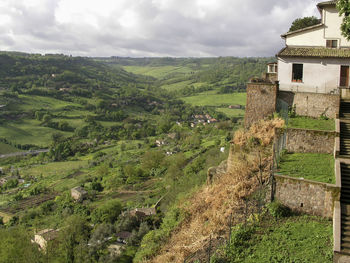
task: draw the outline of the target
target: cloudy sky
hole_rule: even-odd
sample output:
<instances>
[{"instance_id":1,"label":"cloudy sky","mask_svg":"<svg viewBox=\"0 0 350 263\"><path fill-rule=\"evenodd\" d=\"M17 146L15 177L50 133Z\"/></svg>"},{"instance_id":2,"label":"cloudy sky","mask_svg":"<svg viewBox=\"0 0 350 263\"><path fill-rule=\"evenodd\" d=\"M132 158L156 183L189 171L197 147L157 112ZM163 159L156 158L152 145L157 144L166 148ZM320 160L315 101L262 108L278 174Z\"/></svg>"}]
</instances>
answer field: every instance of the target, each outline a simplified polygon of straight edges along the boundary
<instances>
[{"instance_id":1,"label":"cloudy sky","mask_svg":"<svg viewBox=\"0 0 350 263\"><path fill-rule=\"evenodd\" d=\"M291 23L295 18L314 15L319 17L315 0L0 0L0 50L15 51L22 51L36 53L60 53L85 56L130 56L134 57L155 56L197 57L202 56L270 56L275 54L283 45L280 35L288 30Z\"/></svg>"}]
</instances>

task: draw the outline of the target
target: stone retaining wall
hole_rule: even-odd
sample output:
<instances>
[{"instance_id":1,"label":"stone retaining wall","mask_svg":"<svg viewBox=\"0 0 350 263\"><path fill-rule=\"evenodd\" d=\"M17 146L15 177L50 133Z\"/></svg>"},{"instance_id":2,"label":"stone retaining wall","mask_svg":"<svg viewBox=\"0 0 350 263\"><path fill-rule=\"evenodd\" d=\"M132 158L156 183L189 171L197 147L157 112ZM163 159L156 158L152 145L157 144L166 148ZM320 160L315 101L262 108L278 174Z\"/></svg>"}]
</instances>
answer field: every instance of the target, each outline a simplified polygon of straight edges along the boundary
<instances>
[{"instance_id":1,"label":"stone retaining wall","mask_svg":"<svg viewBox=\"0 0 350 263\"><path fill-rule=\"evenodd\" d=\"M280 175L275 175L274 195L274 199L291 208L292 210L318 216L329 218L333 218L333 212L334 202L340 200L340 188L335 185L323 183Z\"/></svg>"},{"instance_id":2,"label":"stone retaining wall","mask_svg":"<svg viewBox=\"0 0 350 263\"><path fill-rule=\"evenodd\" d=\"M312 130L292 128L288 128L286 131L286 149L288 152L299 153L327 153L331 154L334 152L334 148L335 138L337 137L337 133L333 131L326 131ZM279 131L280 134L283 131Z\"/></svg>"},{"instance_id":3,"label":"stone retaining wall","mask_svg":"<svg viewBox=\"0 0 350 263\"><path fill-rule=\"evenodd\" d=\"M279 91L278 98L288 103L290 107L295 107L297 115L318 118L322 115L326 116L330 118L334 119L339 112L340 100L340 96L333 94L307 93L309 92L299 92Z\"/></svg>"}]
</instances>

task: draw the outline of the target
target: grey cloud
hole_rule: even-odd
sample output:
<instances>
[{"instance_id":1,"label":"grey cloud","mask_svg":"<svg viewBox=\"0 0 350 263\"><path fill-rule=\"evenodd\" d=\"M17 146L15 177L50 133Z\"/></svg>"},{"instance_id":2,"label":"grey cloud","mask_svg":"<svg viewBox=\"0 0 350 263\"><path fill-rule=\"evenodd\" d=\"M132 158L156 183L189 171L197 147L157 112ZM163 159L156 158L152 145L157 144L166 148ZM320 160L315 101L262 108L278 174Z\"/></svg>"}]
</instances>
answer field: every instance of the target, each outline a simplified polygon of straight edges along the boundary
<instances>
[{"instance_id":1,"label":"grey cloud","mask_svg":"<svg viewBox=\"0 0 350 263\"><path fill-rule=\"evenodd\" d=\"M77 55L98 56L109 56L113 55L122 56L272 56L284 45L279 35L287 31L293 19L302 16L306 7L312 5L316 8L314 0L266 0L262 1L252 0L217 0L215 8L208 8L200 13L200 8L196 5L196 1L180 0L165 0L169 7L158 6L156 1L142 0L134 0L127 6L127 10L134 12L140 22L135 28L127 29L121 25L119 19L123 14L123 10L116 10L109 15L96 17L97 27L82 23L78 24L59 23L55 17L59 0L47 0L39 10L27 7L20 2L15 4L10 3L15 1L9 0L9 8L0 11L0 15L5 14L12 17L11 21L5 27L13 33L13 37L9 33L1 34L0 39L1 49L45 53L54 52Z\"/></svg>"}]
</instances>

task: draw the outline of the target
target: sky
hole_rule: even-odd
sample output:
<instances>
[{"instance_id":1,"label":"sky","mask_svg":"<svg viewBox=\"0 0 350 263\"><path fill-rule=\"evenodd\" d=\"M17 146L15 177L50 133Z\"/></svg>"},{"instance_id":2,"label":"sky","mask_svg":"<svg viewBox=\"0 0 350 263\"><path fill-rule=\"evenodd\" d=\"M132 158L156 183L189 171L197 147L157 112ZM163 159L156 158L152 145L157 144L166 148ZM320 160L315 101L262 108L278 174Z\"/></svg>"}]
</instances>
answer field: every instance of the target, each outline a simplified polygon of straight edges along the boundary
<instances>
[{"instance_id":1,"label":"sky","mask_svg":"<svg viewBox=\"0 0 350 263\"><path fill-rule=\"evenodd\" d=\"M316 7L317 0L0 0L0 50L11 51L19 51L33 53L57 53L76 56L107 56L158 57L168 56L175 57L197 57L230 56L246 57L259 56L273 56L285 45L280 35L288 31L292 21L296 18L313 15L319 17L318 11Z\"/></svg>"}]
</instances>

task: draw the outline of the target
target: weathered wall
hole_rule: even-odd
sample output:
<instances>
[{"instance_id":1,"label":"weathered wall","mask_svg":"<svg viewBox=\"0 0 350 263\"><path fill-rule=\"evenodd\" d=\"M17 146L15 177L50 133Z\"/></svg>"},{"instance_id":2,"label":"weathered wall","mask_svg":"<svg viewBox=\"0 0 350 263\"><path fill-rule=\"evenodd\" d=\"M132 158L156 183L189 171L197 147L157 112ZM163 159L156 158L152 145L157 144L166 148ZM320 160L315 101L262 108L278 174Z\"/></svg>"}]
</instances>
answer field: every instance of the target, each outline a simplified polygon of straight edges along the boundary
<instances>
[{"instance_id":1,"label":"weathered wall","mask_svg":"<svg viewBox=\"0 0 350 263\"><path fill-rule=\"evenodd\" d=\"M291 208L292 210L305 213L329 218L333 218L333 205L334 201L339 201L340 197L340 188L334 185L316 182L302 179L279 175L275 175L274 199Z\"/></svg>"},{"instance_id":2,"label":"weathered wall","mask_svg":"<svg viewBox=\"0 0 350 263\"><path fill-rule=\"evenodd\" d=\"M316 93L329 94L336 93L340 84L340 65L348 65L350 64L348 59L334 58L328 58L284 57L278 57L278 79L280 86L280 90L287 91ZM303 64L303 78L302 82L292 82L293 63Z\"/></svg>"},{"instance_id":3,"label":"weathered wall","mask_svg":"<svg viewBox=\"0 0 350 263\"><path fill-rule=\"evenodd\" d=\"M255 122L265 118L273 114L276 110L276 105L277 93L278 85L270 83L247 83L247 100L245 114L245 127L247 128Z\"/></svg>"},{"instance_id":4,"label":"weathered wall","mask_svg":"<svg viewBox=\"0 0 350 263\"><path fill-rule=\"evenodd\" d=\"M339 95L331 94L323 94L303 92L291 92L279 91L278 98L285 101L291 106L295 107L297 115L303 116L307 116L317 118L323 115L329 118L335 118L337 113L339 113L340 97Z\"/></svg>"},{"instance_id":5,"label":"weathered wall","mask_svg":"<svg viewBox=\"0 0 350 263\"><path fill-rule=\"evenodd\" d=\"M334 150L335 137L337 136L337 133L332 131L328 131L308 130L304 129L288 128L286 131L286 148L285 148L288 152L301 153L326 153L333 154ZM276 133L281 135L281 132Z\"/></svg>"}]
</instances>

